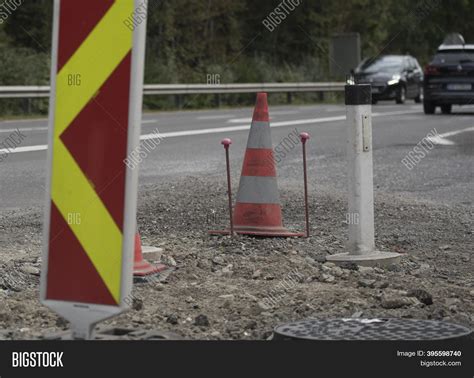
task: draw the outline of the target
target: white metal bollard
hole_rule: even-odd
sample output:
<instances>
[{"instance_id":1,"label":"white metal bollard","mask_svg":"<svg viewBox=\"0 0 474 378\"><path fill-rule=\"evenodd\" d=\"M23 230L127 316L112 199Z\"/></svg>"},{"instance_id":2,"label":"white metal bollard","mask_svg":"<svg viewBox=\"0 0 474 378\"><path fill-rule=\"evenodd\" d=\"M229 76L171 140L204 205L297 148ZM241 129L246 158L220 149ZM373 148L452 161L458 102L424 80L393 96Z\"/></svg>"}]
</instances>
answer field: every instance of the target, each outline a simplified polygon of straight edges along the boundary
<instances>
[{"instance_id":1,"label":"white metal bollard","mask_svg":"<svg viewBox=\"0 0 474 378\"><path fill-rule=\"evenodd\" d=\"M345 100L347 111L347 123L348 127L347 136L348 182L349 182L347 223L349 224L349 239L347 247L348 253L329 256L327 260L335 263L350 262L365 266L386 265L397 261L402 255L389 252L379 252L375 250L374 227L373 163L372 146L371 85L352 84L345 87Z\"/></svg>"}]
</instances>

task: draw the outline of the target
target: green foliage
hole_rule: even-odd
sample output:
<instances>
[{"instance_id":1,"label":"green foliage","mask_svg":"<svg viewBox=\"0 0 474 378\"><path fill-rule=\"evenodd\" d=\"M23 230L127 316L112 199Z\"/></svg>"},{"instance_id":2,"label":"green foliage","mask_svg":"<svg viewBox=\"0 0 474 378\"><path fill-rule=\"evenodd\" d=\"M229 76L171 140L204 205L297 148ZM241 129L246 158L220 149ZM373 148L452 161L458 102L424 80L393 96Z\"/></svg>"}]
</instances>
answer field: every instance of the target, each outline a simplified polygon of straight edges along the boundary
<instances>
[{"instance_id":1,"label":"green foliage","mask_svg":"<svg viewBox=\"0 0 474 378\"><path fill-rule=\"evenodd\" d=\"M5 24L5 30L8 35L12 46L19 47L24 47L32 49L40 53L48 53L51 45L52 15L52 9L53 1L49 0L37 0L33 1L23 1L21 5L10 15Z\"/></svg>"},{"instance_id":2,"label":"green foliage","mask_svg":"<svg viewBox=\"0 0 474 378\"><path fill-rule=\"evenodd\" d=\"M0 81L1 85L49 85L50 67L50 61L48 53L38 53L31 49L19 47L21 48L6 48L0 49Z\"/></svg>"},{"instance_id":3,"label":"green foliage","mask_svg":"<svg viewBox=\"0 0 474 378\"><path fill-rule=\"evenodd\" d=\"M221 83L246 82L320 81L329 80L328 50L331 35L346 32L360 32L364 57L387 53L410 53L419 58L422 64L426 63L447 33L455 31L462 33L467 41L474 42L474 0L299 0L299 5L271 32L261 23L280 4L281 0L149 0L149 11L145 82L150 83L206 83L207 75L220 75ZM47 84L49 71L48 64L51 36L52 0L38 0L24 3L0 27L0 85L25 84ZM215 105L215 96L197 96L184 98L183 105L190 108ZM148 108L170 108L176 106L173 98L155 96L144 100ZM233 95L220 97L224 104L246 103L253 96Z\"/></svg>"},{"instance_id":4,"label":"green foliage","mask_svg":"<svg viewBox=\"0 0 474 378\"><path fill-rule=\"evenodd\" d=\"M0 85L49 85L50 67L49 53L38 53L34 50L27 48L0 48ZM4 100L0 101L0 114L9 114L34 113L45 114L47 111L47 99L40 99L30 100L20 99L18 100Z\"/></svg>"}]
</instances>

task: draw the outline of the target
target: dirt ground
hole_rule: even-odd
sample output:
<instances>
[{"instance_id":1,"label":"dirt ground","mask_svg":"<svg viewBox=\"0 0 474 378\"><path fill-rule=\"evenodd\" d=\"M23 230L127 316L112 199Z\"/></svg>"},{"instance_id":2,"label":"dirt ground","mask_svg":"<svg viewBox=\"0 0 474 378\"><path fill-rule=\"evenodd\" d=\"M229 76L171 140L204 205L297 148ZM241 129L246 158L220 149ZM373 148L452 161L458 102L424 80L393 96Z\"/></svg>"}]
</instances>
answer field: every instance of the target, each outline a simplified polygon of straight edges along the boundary
<instances>
[{"instance_id":1,"label":"dirt ground","mask_svg":"<svg viewBox=\"0 0 474 378\"><path fill-rule=\"evenodd\" d=\"M277 325L294 320L312 317L322 318L343 317L398 317L443 320L462 324L474 328L473 207L450 206L405 199L395 195L376 195L376 244L381 251L395 251L404 254L401 263L383 268L360 268L349 264L341 268L325 262L325 255L343 252L347 234L346 213L346 199L344 194L319 188L311 197L312 238L269 239L242 237L235 238L208 236L206 230L225 228L227 221L225 184L221 177L188 177L157 185L141 188L138 221L144 243L164 247L162 261L175 269L162 279L133 285L134 306L130 311L105 323L113 326L168 331L186 339L268 339ZM0 213L0 339L36 339L68 328L67 323L39 303L39 284L42 220L42 208ZM288 185L280 187L285 225L294 230L303 231L304 219L300 192Z\"/></svg>"}]
</instances>

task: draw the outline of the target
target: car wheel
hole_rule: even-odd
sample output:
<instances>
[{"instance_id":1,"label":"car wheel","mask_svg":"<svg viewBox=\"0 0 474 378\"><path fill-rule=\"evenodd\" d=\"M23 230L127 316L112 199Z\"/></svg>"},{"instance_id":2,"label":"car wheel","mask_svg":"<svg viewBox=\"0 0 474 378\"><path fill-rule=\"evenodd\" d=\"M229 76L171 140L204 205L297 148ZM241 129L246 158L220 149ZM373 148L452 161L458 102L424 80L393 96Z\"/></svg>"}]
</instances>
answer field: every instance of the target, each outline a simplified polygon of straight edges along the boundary
<instances>
[{"instance_id":1,"label":"car wheel","mask_svg":"<svg viewBox=\"0 0 474 378\"><path fill-rule=\"evenodd\" d=\"M452 109L452 105L451 104L447 104L445 105L441 105L441 110L443 114L451 114Z\"/></svg>"},{"instance_id":2,"label":"car wheel","mask_svg":"<svg viewBox=\"0 0 474 378\"><path fill-rule=\"evenodd\" d=\"M406 89L404 85L400 85L400 86L397 92L396 101L397 104L404 104L406 100Z\"/></svg>"},{"instance_id":3,"label":"car wheel","mask_svg":"<svg viewBox=\"0 0 474 378\"><path fill-rule=\"evenodd\" d=\"M436 105L432 102L426 101L423 102L424 113L428 115L434 114L436 109Z\"/></svg>"}]
</instances>

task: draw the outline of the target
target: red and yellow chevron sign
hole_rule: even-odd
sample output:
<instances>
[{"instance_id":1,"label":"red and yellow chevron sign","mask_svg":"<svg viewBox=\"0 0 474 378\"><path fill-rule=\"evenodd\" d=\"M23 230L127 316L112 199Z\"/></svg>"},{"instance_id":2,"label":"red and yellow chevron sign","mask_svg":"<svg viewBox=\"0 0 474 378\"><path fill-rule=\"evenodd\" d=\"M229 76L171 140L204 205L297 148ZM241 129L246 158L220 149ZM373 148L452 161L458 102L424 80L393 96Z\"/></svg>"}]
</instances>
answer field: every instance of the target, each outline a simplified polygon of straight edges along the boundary
<instances>
[{"instance_id":1,"label":"red and yellow chevron sign","mask_svg":"<svg viewBox=\"0 0 474 378\"><path fill-rule=\"evenodd\" d=\"M121 298L123 238L126 186L126 159L129 128L129 108L131 81L131 64L133 33L123 22L134 12L134 0L60 0L57 49L57 73L55 80L54 128L52 150L51 185L51 199L46 287L46 300L52 300L118 306Z\"/></svg>"}]
</instances>

